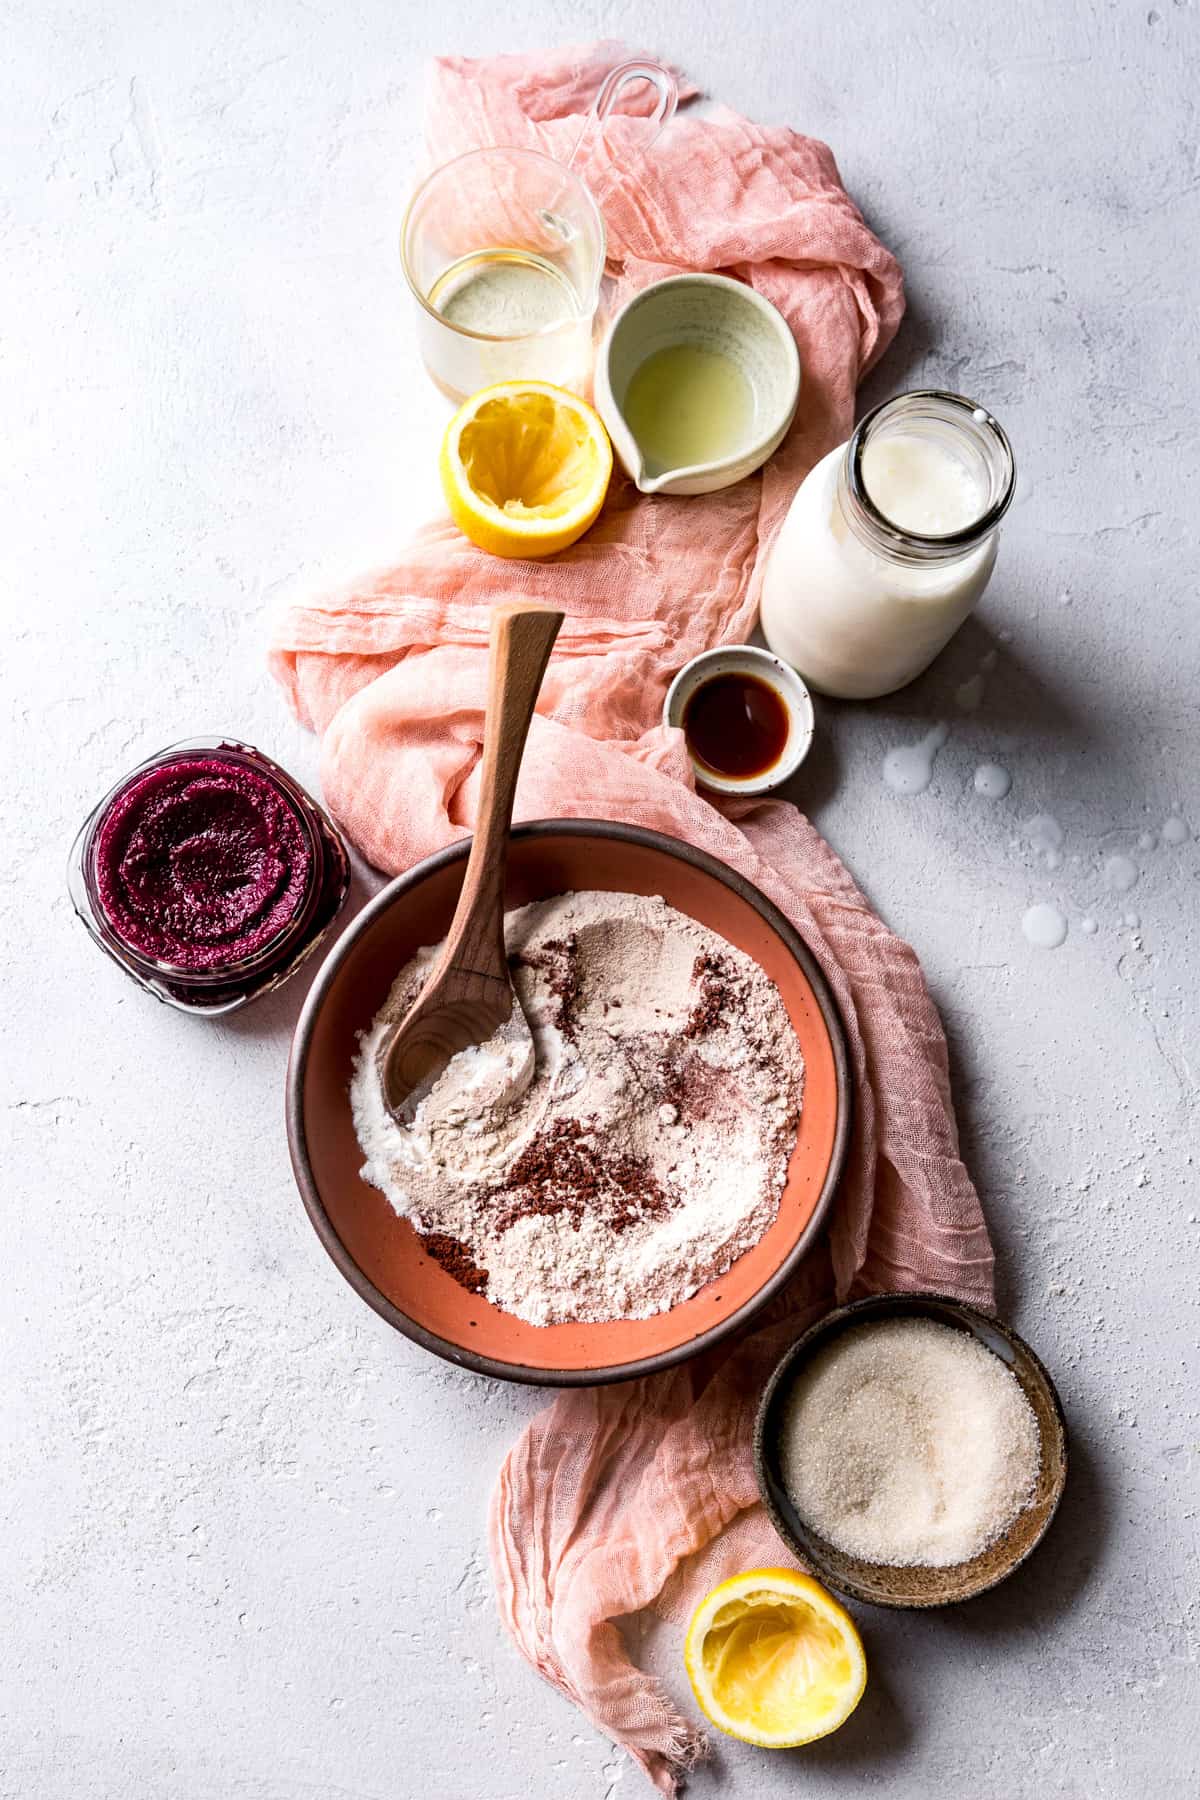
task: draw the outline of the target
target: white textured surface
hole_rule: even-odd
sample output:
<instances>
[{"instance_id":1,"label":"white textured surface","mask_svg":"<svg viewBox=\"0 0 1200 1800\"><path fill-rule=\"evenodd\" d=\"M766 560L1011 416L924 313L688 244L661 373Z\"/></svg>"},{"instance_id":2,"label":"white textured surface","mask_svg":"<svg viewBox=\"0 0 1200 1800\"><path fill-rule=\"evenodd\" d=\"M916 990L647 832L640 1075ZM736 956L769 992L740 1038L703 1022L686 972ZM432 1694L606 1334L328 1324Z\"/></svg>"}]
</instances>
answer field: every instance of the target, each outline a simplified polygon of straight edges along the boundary
<instances>
[{"instance_id":1,"label":"white textured surface","mask_svg":"<svg viewBox=\"0 0 1200 1800\"><path fill-rule=\"evenodd\" d=\"M854 192L907 265L912 312L870 395L930 380L977 394L1010 427L1026 479L984 613L918 687L872 708L827 709L800 791L888 918L918 946L948 1023L966 1143L1000 1248L1003 1306L1059 1376L1075 1438L1074 1474L1053 1544L1007 1590L944 1617L865 1617L872 1686L852 1725L823 1747L775 1761L725 1745L698 1795L852 1794L1183 1800L1197 1792L1195 1291L1200 1239L1194 1138L1197 842L1140 850L1175 802L1197 830L1197 331L1193 288L1200 220L1195 79L1200 37L1194 3L818 7L661 4L449 4L76 5L5 5L0 325L5 470L0 495L13 727L6 761L3 1487L0 1573L0 1794L7 1800L548 1800L641 1792L639 1775L527 1670L497 1630L480 1537L485 1499L503 1449L540 1397L476 1381L420 1354L364 1309L323 1256L292 1190L279 1112L296 986L225 1027L197 1024L144 1000L89 944L62 892L65 849L87 805L137 757L189 732L232 729L311 777L314 748L288 721L262 670L263 611L284 585L336 577L386 554L431 501L439 405L413 369L393 243L418 127L421 60L437 48L486 49L611 33L654 42L735 105L827 136ZM880 780L885 752L950 721L929 790L901 799ZM1022 913L1044 899L1069 916L1066 945L1039 953L1021 936ZM1044 811L1064 825L1063 868L1047 871L1021 830ZM1012 772L1009 797L988 802L972 783L984 760ZM1141 870L1131 893L1109 893L1102 865L1120 851ZM976 711L955 706L991 644L998 660ZM656 1653L678 1687L678 1634L664 1632Z\"/></svg>"}]
</instances>

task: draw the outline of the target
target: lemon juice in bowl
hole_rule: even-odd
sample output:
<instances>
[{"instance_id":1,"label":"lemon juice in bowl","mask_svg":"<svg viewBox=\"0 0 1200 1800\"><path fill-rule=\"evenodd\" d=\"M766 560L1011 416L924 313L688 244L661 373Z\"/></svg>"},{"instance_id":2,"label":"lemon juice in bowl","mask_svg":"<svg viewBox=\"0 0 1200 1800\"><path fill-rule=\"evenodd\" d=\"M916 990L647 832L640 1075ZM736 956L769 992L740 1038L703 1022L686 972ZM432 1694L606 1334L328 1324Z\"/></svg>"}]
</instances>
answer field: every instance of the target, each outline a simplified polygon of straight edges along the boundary
<instances>
[{"instance_id":1,"label":"lemon juice in bowl","mask_svg":"<svg viewBox=\"0 0 1200 1800\"><path fill-rule=\"evenodd\" d=\"M670 344L652 353L634 372L625 395L623 410L627 425L642 450L649 475L720 461L733 453L754 427L755 397L750 382L733 358L707 346L687 341Z\"/></svg>"}]
</instances>

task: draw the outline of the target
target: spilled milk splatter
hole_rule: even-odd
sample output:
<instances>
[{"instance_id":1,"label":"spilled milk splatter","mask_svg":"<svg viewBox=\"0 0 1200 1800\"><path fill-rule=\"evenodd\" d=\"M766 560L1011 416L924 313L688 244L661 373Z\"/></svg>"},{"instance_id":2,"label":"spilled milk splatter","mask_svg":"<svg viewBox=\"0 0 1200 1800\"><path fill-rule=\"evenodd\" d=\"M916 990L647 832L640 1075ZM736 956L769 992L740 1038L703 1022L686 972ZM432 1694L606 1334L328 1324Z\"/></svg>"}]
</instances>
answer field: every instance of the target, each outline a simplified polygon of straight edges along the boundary
<instances>
[{"instance_id":1,"label":"spilled milk splatter","mask_svg":"<svg viewBox=\"0 0 1200 1800\"><path fill-rule=\"evenodd\" d=\"M1035 849L1043 852L1060 849L1064 838L1063 828L1053 815L1045 813L1033 816L1025 825L1025 834Z\"/></svg>"},{"instance_id":2,"label":"spilled milk splatter","mask_svg":"<svg viewBox=\"0 0 1200 1800\"><path fill-rule=\"evenodd\" d=\"M969 713L978 710L984 696L987 677L995 667L997 660L997 653L994 649L988 651L982 658L976 672L956 688L956 703L960 711Z\"/></svg>"},{"instance_id":3,"label":"spilled milk splatter","mask_svg":"<svg viewBox=\"0 0 1200 1800\"><path fill-rule=\"evenodd\" d=\"M934 762L938 752L945 744L949 736L949 727L939 722L917 744L896 747L887 753L883 766L883 778L886 784L896 792L903 795L916 795L926 790L932 779Z\"/></svg>"},{"instance_id":4,"label":"spilled milk splatter","mask_svg":"<svg viewBox=\"0 0 1200 1800\"><path fill-rule=\"evenodd\" d=\"M1037 948L1050 949L1060 947L1067 937L1068 927L1066 919L1057 907L1045 902L1032 905L1025 913L1022 920L1022 930L1029 943Z\"/></svg>"},{"instance_id":5,"label":"spilled milk splatter","mask_svg":"<svg viewBox=\"0 0 1200 1800\"><path fill-rule=\"evenodd\" d=\"M1116 854L1107 859L1104 873L1107 886L1115 893L1127 893L1136 883L1139 877L1139 870L1131 858L1123 854Z\"/></svg>"},{"instance_id":6,"label":"spilled milk splatter","mask_svg":"<svg viewBox=\"0 0 1200 1800\"><path fill-rule=\"evenodd\" d=\"M975 790L983 797L994 800L1003 799L1010 791L1012 784L1012 777L1008 771L996 763L987 763L977 767L974 778Z\"/></svg>"}]
</instances>

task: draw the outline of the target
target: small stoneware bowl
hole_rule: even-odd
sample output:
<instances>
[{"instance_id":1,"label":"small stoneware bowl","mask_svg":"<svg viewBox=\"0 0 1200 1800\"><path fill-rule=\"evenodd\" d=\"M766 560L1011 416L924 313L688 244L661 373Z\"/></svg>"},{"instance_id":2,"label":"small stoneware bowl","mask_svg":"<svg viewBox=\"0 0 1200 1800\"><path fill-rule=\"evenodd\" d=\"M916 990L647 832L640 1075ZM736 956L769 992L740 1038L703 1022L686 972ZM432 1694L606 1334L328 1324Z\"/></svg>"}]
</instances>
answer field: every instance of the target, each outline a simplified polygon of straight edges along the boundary
<instances>
[{"instance_id":1,"label":"small stoneware bowl","mask_svg":"<svg viewBox=\"0 0 1200 1800\"><path fill-rule=\"evenodd\" d=\"M492 1376L533 1383L583 1386L654 1373L711 1347L742 1327L788 1280L818 1237L840 1176L849 1132L850 1087L844 1039L835 1004L816 961L787 919L744 877L691 845L645 829L602 821L560 820L518 825L511 834L505 904L512 907L565 892L593 889L659 896L754 958L775 982L797 1036L806 1071L803 1109L777 1216L757 1244L691 1298L651 1318L536 1326L498 1308L454 1280L428 1253L410 1221L398 1217L384 1196L364 1181L348 1091L359 1035L369 1026L402 966L419 947L440 941L450 922L466 865L467 840L433 854L387 886L355 919L324 962L296 1027L288 1074L287 1123L293 1169L313 1226L336 1265L362 1299L413 1341L456 1364Z\"/></svg>"},{"instance_id":2,"label":"small stoneware bowl","mask_svg":"<svg viewBox=\"0 0 1200 1800\"><path fill-rule=\"evenodd\" d=\"M724 774L705 763L688 743L689 756L698 781L708 789L725 794L750 796L768 793L782 784L800 767L810 750L814 733L814 708L808 688L797 672L769 651L750 644L709 650L692 659L676 675L664 700L663 719L668 726L684 728L688 705L697 691L717 676L742 673L756 678L772 689L782 703L788 719L788 734L775 761L757 773L740 777Z\"/></svg>"},{"instance_id":3,"label":"small stoneware bowl","mask_svg":"<svg viewBox=\"0 0 1200 1800\"><path fill-rule=\"evenodd\" d=\"M780 444L794 416L800 391L801 365L793 333L778 310L746 284L721 275L691 274L667 278L639 292L617 314L601 346L594 377L595 401L623 467L643 492L688 495L707 493L734 484L761 466ZM653 354L681 344L715 352L732 361L750 390L753 402L737 443L722 459L665 468L649 458L631 430L623 410L633 376Z\"/></svg>"},{"instance_id":4,"label":"small stoneware bowl","mask_svg":"<svg viewBox=\"0 0 1200 1800\"><path fill-rule=\"evenodd\" d=\"M969 1599L997 1585L1024 1562L1046 1534L1064 1489L1068 1459L1066 1427L1059 1398L1047 1371L1028 1345L1009 1327L963 1303L936 1294L892 1294L862 1300L832 1312L808 1330L784 1355L766 1385L754 1431L754 1457L759 1488L776 1529L798 1559L825 1584L854 1599L896 1608L930 1608ZM792 1385L804 1365L838 1336L865 1323L901 1318L926 1318L970 1335L999 1357L1020 1384L1036 1416L1041 1442L1040 1466L1032 1501L996 1541L970 1561L942 1568L917 1566L895 1567L867 1562L842 1552L817 1535L800 1518L783 1484L780 1460L782 1418Z\"/></svg>"}]
</instances>

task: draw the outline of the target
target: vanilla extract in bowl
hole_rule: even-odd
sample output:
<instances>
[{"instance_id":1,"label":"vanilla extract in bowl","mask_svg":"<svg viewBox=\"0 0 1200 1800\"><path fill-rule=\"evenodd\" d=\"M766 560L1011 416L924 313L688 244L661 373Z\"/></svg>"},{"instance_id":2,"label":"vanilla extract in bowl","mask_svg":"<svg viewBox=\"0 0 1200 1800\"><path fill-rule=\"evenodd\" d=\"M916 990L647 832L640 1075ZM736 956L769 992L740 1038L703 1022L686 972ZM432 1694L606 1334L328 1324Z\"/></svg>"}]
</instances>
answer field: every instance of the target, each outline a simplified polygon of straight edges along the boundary
<instances>
[{"instance_id":1,"label":"vanilla extract in bowl","mask_svg":"<svg viewBox=\"0 0 1200 1800\"><path fill-rule=\"evenodd\" d=\"M744 797L770 792L792 777L801 766L813 742L815 722L811 696L796 672L760 646L719 646L701 653L679 669L664 698L663 723L680 731L698 784L711 791Z\"/></svg>"},{"instance_id":2,"label":"vanilla extract in bowl","mask_svg":"<svg viewBox=\"0 0 1200 1800\"><path fill-rule=\"evenodd\" d=\"M703 681L687 700L683 715L683 728L689 749L695 758L714 773L732 779L750 779L776 767L787 746L790 724L786 703L773 685L744 669L732 668Z\"/></svg>"}]
</instances>

